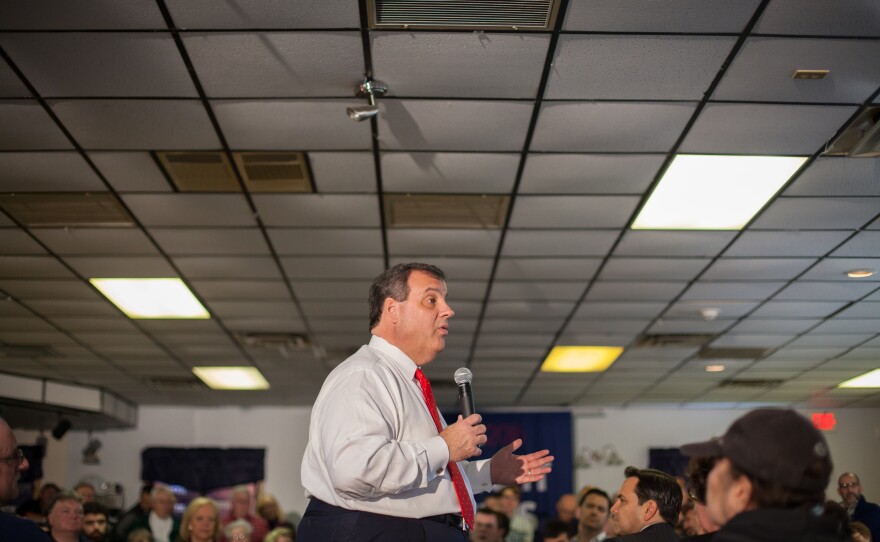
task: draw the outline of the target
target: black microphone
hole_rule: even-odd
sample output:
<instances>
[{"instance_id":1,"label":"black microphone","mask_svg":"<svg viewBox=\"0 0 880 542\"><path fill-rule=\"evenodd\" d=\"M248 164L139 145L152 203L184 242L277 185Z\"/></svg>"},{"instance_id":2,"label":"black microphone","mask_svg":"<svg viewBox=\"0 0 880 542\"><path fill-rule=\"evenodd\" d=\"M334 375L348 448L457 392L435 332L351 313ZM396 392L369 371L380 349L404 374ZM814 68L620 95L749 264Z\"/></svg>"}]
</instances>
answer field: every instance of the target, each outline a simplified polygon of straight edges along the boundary
<instances>
[{"instance_id":1,"label":"black microphone","mask_svg":"<svg viewBox=\"0 0 880 542\"><path fill-rule=\"evenodd\" d=\"M475 410L471 388L471 384L473 376L469 369L463 367L456 370L454 374L454 380L458 387L458 396L457 401L461 415L464 419L473 414Z\"/></svg>"}]
</instances>

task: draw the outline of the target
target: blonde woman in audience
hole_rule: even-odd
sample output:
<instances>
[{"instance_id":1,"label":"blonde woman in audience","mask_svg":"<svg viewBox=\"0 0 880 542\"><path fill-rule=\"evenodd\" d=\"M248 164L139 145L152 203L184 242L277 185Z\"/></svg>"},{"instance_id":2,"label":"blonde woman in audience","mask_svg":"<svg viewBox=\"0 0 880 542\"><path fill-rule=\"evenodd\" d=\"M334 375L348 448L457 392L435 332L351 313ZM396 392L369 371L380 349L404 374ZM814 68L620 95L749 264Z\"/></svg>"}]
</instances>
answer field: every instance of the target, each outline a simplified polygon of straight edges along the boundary
<instances>
[{"instance_id":1,"label":"blonde woman in audience","mask_svg":"<svg viewBox=\"0 0 880 542\"><path fill-rule=\"evenodd\" d=\"M126 542L154 542L152 535L148 529L144 528L139 528L130 532L127 537Z\"/></svg>"},{"instance_id":2,"label":"blonde woman in audience","mask_svg":"<svg viewBox=\"0 0 880 542\"><path fill-rule=\"evenodd\" d=\"M870 530L865 523L861 522L853 522L849 525L852 531L852 538L853 542L871 542L872 538Z\"/></svg>"},{"instance_id":3,"label":"blonde woman in audience","mask_svg":"<svg viewBox=\"0 0 880 542\"><path fill-rule=\"evenodd\" d=\"M187 507L182 518L179 540L183 542L217 542L220 538L219 510L216 504L212 499L205 497L196 497Z\"/></svg>"},{"instance_id":4,"label":"blonde woman in audience","mask_svg":"<svg viewBox=\"0 0 880 542\"><path fill-rule=\"evenodd\" d=\"M264 542L295 542L295 536L294 531L287 528L277 528L273 530L268 534L264 540Z\"/></svg>"}]
</instances>

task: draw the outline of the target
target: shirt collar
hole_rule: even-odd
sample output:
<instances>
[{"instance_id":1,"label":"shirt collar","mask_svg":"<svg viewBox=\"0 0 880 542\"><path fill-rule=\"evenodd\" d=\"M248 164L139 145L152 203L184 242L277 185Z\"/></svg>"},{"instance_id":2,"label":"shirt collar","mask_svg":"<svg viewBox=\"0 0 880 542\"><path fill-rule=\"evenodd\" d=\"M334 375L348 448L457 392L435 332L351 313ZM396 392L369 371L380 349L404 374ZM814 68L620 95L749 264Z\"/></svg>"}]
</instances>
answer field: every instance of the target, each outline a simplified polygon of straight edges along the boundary
<instances>
[{"instance_id":1,"label":"shirt collar","mask_svg":"<svg viewBox=\"0 0 880 542\"><path fill-rule=\"evenodd\" d=\"M378 350L387 356L393 364L402 374L411 379L415 377L415 372L419 367L405 354L398 348L379 336L373 335L370 341L369 346Z\"/></svg>"}]
</instances>

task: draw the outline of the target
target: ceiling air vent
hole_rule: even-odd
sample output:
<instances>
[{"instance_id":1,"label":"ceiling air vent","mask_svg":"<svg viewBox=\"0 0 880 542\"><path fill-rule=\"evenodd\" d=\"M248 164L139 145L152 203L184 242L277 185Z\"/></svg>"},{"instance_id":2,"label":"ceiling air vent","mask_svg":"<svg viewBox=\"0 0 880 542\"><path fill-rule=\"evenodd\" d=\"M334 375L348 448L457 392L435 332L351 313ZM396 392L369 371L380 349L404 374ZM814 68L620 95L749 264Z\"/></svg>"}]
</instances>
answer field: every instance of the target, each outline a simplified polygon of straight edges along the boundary
<instances>
[{"instance_id":1,"label":"ceiling air vent","mask_svg":"<svg viewBox=\"0 0 880 542\"><path fill-rule=\"evenodd\" d=\"M785 381L776 379L731 379L720 382L718 386L720 388L725 388L729 389L733 388L738 389L762 389L773 388L782 384Z\"/></svg>"},{"instance_id":2,"label":"ceiling air vent","mask_svg":"<svg viewBox=\"0 0 880 542\"><path fill-rule=\"evenodd\" d=\"M314 192L305 153L299 152L243 152L234 154L234 159L241 172L247 189L251 192L290 192L309 193Z\"/></svg>"},{"instance_id":3,"label":"ceiling air vent","mask_svg":"<svg viewBox=\"0 0 880 542\"><path fill-rule=\"evenodd\" d=\"M155 154L168 176L180 192L240 192L241 189L232 167L225 153L221 152L156 152Z\"/></svg>"},{"instance_id":4,"label":"ceiling air vent","mask_svg":"<svg viewBox=\"0 0 880 542\"><path fill-rule=\"evenodd\" d=\"M202 390L209 389L201 380L196 377L152 377L147 380L148 385L153 389L157 391L183 391Z\"/></svg>"},{"instance_id":5,"label":"ceiling air vent","mask_svg":"<svg viewBox=\"0 0 880 542\"><path fill-rule=\"evenodd\" d=\"M54 350L48 345L19 345L5 344L0 346L0 356L12 358L33 358L56 357L61 357L59 353Z\"/></svg>"},{"instance_id":6,"label":"ceiling air vent","mask_svg":"<svg viewBox=\"0 0 880 542\"><path fill-rule=\"evenodd\" d=\"M880 156L880 107L868 107L849 124L843 132L828 146L823 154L825 156L874 157Z\"/></svg>"},{"instance_id":7,"label":"ceiling air vent","mask_svg":"<svg viewBox=\"0 0 880 542\"><path fill-rule=\"evenodd\" d=\"M125 227L133 225L133 219L118 200L111 193L19 193L15 194L0 195L0 208L22 225L33 228L40 227Z\"/></svg>"},{"instance_id":8,"label":"ceiling air vent","mask_svg":"<svg viewBox=\"0 0 880 542\"><path fill-rule=\"evenodd\" d=\"M511 30L548 31L553 29L558 11L559 0L368 0L368 11L371 29L410 29L442 30L457 29L480 30Z\"/></svg>"},{"instance_id":9,"label":"ceiling air vent","mask_svg":"<svg viewBox=\"0 0 880 542\"><path fill-rule=\"evenodd\" d=\"M385 194L384 199L384 208L387 227L397 228L499 229L504 222L509 208L509 196L493 195L449 195L427 194Z\"/></svg>"},{"instance_id":10,"label":"ceiling air vent","mask_svg":"<svg viewBox=\"0 0 880 542\"><path fill-rule=\"evenodd\" d=\"M702 334L651 334L641 337L637 342L636 347L648 348L649 347L696 347L701 346L715 337L714 335Z\"/></svg>"},{"instance_id":11,"label":"ceiling air vent","mask_svg":"<svg viewBox=\"0 0 880 542\"><path fill-rule=\"evenodd\" d=\"M698 357L702 359L747 359L751 360L764 357L768 353L768 349L758 348L704 348L698 353Z\"/></svg>"}]
</instances>

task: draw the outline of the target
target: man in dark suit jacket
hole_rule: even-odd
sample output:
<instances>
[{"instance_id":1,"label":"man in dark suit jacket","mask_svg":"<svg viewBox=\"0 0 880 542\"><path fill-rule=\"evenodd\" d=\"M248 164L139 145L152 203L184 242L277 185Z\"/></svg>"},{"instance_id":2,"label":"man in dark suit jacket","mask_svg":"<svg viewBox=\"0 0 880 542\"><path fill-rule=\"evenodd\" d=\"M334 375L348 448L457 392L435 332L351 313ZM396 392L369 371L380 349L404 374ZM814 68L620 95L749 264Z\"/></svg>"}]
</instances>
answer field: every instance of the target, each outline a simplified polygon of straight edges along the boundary
<instances>
[{"instance_id":1,"label":"man in dark suit jacket","mask_svg":"<svg viewBox=\"0 0 880 542\"><path fill-rule=\"evenodd\" d=\"M679 539L674 530L673 525L678 519L682 504L682 493L679 485L672 476L654 469L639 469L635 467L627 467L625 471L626 480L620 488L617 499L611 509L611 528L616 536L607 542L678 542Z\"/></svg>"}]
</instances>

